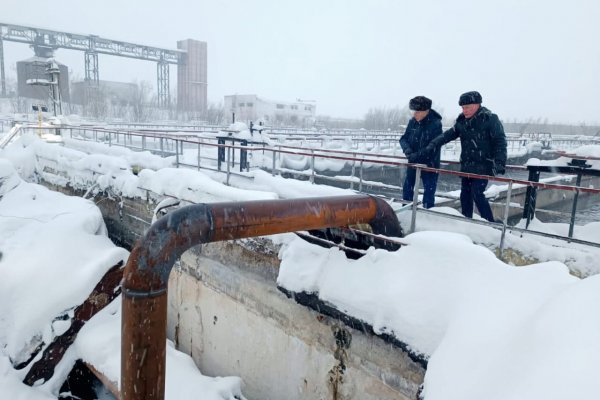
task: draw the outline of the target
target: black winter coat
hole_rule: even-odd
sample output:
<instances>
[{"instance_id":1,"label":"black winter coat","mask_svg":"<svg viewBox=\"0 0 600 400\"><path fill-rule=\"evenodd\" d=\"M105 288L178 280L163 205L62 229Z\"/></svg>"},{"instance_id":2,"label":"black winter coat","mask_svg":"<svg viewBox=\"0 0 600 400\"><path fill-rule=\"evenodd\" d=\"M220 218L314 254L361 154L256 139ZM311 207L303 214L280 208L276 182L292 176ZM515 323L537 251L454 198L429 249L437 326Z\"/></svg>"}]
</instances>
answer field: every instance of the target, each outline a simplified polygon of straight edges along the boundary
<instances>
[{"instance_id":1,"label":"black winter coat","mask_svg":"<svg viewBox=\"0 0 600 400\"><path fill-rule=\"evenodd\" d=\"M419 122L414 118L411 118L403 135L400 139L400 144L405 155L411 155L408 162L415 163L424 164L430 167L439 168L440 164L440 146L433 151L426 151L427 145L436 137L442 134L442 126L441 121L442 117L435 110L431 109L425 118Z\"/></svg>"},{"instance_id":2,"label":"black winter coat","mask_svg":"<svg viewBox=\"0 0 600 400\"><path fill-rule=\"evenodd\" d=\"M454 126L435 139L433 143L437 148L459 137L461 145L461 154L460 159L462 172L494 176L500 171L504 171L507 158L507 147L505 133L498 116L485 107L481 107L472 118L466 119L462 113L456 120Z\"/></svg>"}]
</instances>

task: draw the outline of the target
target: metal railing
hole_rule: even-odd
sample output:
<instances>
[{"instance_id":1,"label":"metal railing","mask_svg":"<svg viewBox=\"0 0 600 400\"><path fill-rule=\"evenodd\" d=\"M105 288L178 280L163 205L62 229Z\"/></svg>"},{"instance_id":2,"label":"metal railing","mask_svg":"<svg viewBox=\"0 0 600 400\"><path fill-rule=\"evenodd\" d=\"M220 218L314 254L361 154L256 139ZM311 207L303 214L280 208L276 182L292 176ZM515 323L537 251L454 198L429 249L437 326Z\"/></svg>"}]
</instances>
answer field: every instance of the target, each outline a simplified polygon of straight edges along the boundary
<instances>
[{"instance_id":1,"label":"metal railing","mask_svg":"<svg viewBox=\"0 0 600 400\"><path fill-rule=\"evenodd\" d=\"M214 137L183 136L164 133L111 130L93 127L62 127L49 129L60 129L63 136L81 140L89 140L106 144L110 146L122 146L138 151L148 151L163 157L173 157L174 166L216 171L220 171L226 174L226 184L229 184L232 176L250 177L241 164L242 154L259 154L263 157L254 157L254 167L269 171L273 175L292 174L298 177L302 176L311 182L335 182L339 184L347 184L350 189L368 193L366 186L373 188L383 188L401 194L402 181L398 181L398 185L373 181L365 181L364 174L367 169L379 166L393 169L415 168L417 173L415 184L415 196L413 200L410 232L414 231L418 213L434 214L444 218L457 218L464 222L487 225L502 230L499 251L503 251L505 234L507 230L521 231L576 243L599 247L598 243L574 239L572 234L575 221L576 205L573 206L568 237L523 229L508 225L509 210L514 207L511 203L514 189L518 186L599 195L600 189L591 188L471 174L445 169L438 169L407 163L405 157L396 155L342 150L320 149L284 145L266 146L241 146L237 144L219 144ZM418 195L420 188L419 174L423 171L434 172L444 175L483 179L507 184L503 218L501 223L493 223L460 217L418 207ZM343 162L350 166L350 175L342 176L329 176L317 173L316 159ZM285 156L306 157L309 165L305 170L296 170L282 167L282 161ZM224 164L220 169L217 165L219 149L225 155ZM522 166L507 166L508 170L519 171L527 170ZM197 153L193 162L189 162L189 153L192 149ZM38 130L36 126L23 126L24 130ZM202 154L203 149L210 149L211 155ZM443 161L447 165L458 164L454 161ZM241 171L234 171L237 165ZM188 156L184 158L184 151Z\"/></svg>"}]
</instances>

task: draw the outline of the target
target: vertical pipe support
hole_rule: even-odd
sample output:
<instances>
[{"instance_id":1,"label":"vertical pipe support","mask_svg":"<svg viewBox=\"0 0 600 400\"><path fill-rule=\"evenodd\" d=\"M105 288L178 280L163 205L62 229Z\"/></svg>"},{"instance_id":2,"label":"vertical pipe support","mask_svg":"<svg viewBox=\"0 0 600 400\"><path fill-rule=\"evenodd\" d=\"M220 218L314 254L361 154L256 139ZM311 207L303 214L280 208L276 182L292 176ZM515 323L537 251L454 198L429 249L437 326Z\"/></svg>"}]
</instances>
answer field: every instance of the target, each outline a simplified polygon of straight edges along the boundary
<instances>
[{"instance_id":1,"label":"vertical pipe support","mask_svg":"<svg viewBox=\"0 0 600 400\"><path fill-rule=\"evenodd\" d=\"M410 233L414 233L416 226L416 217L418 206L418 198L420 186L421 167L415 167L416 171L415 182L413 193L412 211L411 218Z\"/></svg>"},{"instance_id":2,"label":"vertical pipe support","mask_svg":"<svg viewBox=\"0 0 600 400\"><path fill-rule=\"evenodd\" d=\"M527 187L523 213L523 216L526 220L526 228L528 228L530 222L533 218L535 214L536 203L537 193L537 187L531 185ZM539 182L540 171L529 166L529 173L528 180L535 183Z\"/></svg>"}]
</instances>

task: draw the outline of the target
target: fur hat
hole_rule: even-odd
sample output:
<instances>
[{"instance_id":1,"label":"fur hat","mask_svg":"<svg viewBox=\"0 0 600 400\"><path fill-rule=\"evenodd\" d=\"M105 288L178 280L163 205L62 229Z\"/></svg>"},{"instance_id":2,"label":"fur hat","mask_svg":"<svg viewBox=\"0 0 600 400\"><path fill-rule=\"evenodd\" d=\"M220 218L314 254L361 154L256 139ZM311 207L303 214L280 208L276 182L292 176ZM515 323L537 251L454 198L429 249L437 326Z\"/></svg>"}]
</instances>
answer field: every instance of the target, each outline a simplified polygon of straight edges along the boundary
<instances>
[{"instance_id":1,"label":"fur hat","mask_svg":"<svg viewBox=\"0 0 600 400\"><path fill-rule=\"evenodd\" d=\"M481 104L482 102L482 97L480 93L476 91L471 91L462 94L459 99L459 106L461 106L471 104Z\"/></svg>"},{"instance_id":2,"label":"fur hat","mask_svg":"<svg viewBox=\"0 0 600 400\"><path fill-rule=\"evenodd\" d=\"M419 96L412 98L409 103L409 109L415 111L426 111L430 109L431 109L432 102L433 101L428 98L424 96Z\"/></svg>"}]
</instances>

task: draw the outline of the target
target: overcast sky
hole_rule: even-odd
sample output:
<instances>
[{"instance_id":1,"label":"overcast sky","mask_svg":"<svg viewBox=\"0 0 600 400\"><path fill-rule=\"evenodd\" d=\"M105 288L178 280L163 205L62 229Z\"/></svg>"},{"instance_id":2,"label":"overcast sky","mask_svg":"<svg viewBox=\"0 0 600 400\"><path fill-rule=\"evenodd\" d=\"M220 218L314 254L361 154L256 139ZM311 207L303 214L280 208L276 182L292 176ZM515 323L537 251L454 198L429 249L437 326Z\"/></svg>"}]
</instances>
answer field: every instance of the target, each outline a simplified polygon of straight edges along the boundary
<instances>
[{"instance_id":1,"label":"overcast sky","mask_svg":"<svg viewBox=\"0 0 600 400\"><path fill-rule=\"evenodd\" d=\"M600 123L600 0L424 0L416 1L388 0L215 0L211 1L157 0L134 1L120 0L85 1L81 0L2 0L0 22L37 26L174 49L177 40L192 38L208 42L208 96L210 102L221 102L226 94L255 94L272 100L293 101L298 98L317 101L317 113L341 117L360 118L372 107L405 106L412 96L425 95L433 99L434 107L448 117L460 113L457 101L460 94L470 90L480 90L485 105L505 120L539 118L553 122ZM125 81L146 80L156 87L156 67L154 63L100 55L100 79ZM13 62L33 55L26 45L4 42L7 75L15 75ZM75 76L83 77L83 53L58 49L56 59L70 66ZM171 78L176 76L175 66L171 68Z\"/></svg>"}]
</instances>

